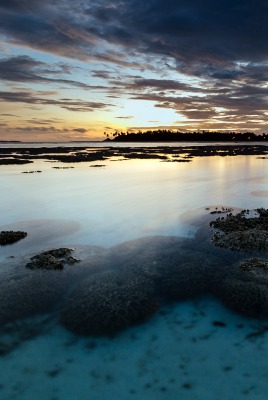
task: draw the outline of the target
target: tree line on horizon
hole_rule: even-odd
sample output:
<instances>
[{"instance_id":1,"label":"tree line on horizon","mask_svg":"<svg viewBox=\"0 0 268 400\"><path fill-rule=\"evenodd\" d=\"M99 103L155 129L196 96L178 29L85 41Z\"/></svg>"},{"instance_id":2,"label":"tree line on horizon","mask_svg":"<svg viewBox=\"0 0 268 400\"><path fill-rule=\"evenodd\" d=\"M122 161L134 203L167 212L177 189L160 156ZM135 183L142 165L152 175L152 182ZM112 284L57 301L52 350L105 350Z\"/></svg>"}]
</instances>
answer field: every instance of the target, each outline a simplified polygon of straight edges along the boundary
<instances>
[{"instance_id":1,"label":"tree line on horizon","mask_svg":"<svg viewBox=\"0 0 268 400\"><path fill-rule=\"evenodd\" d=\"M133 132L122 132L116 131L111 134L104 132L104 134L106 137L105 141L128 142L149 142L153 141L157 142L162 141L164 142L169 141L181 141L185 142L200 141L208 142L213 141L213 142L217 141L232 142L241 141L245 142L252 141L268 141L268 134L264 133L258 135L252 132L226 132L210 131L184 132L168 130L162 130L153 130Z\"/></svg>"}]
</instances>

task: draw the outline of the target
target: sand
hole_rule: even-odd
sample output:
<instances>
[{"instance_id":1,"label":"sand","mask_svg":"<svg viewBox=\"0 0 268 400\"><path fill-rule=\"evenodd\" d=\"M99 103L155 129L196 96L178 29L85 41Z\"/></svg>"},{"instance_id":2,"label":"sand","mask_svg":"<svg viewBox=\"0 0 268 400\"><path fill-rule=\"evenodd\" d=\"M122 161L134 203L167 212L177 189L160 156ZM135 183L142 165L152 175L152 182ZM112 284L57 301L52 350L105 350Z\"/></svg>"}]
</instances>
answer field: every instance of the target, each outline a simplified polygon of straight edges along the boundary
<instances>
[{"instance_id":1,"label":"sand","mask_svg":"<svg viewBox=\"0 0 268 400\"><path fill-rule=\"evenodd\" d=\"M53 324L37 337L23 342L12 352L0 358L1 375L0 380L0 399L37 400L73 400L88 399L93 400L138 399L173 400L177 399L190 400L257 399L266 399L268 387L268 367L267 363L268 345L266 338L267 322L247 319L239 316L226 309L216 300L207 296L199 300L186 302L164 308L153 318L145 324L126 330L114 338L83 338L70 334L58 325Z\"/></svg>"}]
</instances>

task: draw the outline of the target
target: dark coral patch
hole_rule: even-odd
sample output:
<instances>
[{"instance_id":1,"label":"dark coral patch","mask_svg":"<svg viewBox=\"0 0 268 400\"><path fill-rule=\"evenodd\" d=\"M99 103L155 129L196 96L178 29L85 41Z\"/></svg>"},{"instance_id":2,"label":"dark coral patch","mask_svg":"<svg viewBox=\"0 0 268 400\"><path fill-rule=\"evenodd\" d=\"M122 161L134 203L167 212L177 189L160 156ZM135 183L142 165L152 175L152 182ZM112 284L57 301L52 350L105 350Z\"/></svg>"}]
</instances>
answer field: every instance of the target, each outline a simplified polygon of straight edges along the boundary
<instances>
[{"instance_id":1,"label":"dark coral patch","mask_svg":"<svg viewBox=\"0 0 268 400\"><path fill-rule=\"evenodd\" d=\"M158 309L158 303L155 298L154 291L154 284L150 279L142 275L137 275L127 268L116 272L107 272L89 277L79 284L76 289L66 302L61 313L61 323L70 330L76 333L86 335L112 335L123 329L138 323L142 322L152 315Z\"/></svg>"},{"instance_id":2,"label":"dark coral patch","mask_svg":"<svg viewBox=\"0 0 268 400\"><path fill-rule=\"evenodd\" d=\"M235 281L231 280L227 280L222 284L222 288L218 292L218 296L226 306L239 313L247 316L254 317L262 317L268 315L268 287L253 281L245 281L239 280Z\"/></svg>"}]
</instances>

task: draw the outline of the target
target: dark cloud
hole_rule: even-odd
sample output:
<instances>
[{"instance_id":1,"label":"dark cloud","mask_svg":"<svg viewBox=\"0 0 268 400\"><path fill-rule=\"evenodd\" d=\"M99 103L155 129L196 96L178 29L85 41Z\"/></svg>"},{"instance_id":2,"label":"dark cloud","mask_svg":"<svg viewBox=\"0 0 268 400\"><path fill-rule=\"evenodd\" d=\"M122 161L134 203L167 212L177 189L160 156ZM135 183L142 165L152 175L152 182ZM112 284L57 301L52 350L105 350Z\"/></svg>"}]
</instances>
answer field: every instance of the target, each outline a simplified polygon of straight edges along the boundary
<instances>
[{"instance_id":1,"label":"dark cloud","mask_svg":"<svg viewBox=\"0 0 268 400\"><path fill-rule=\"evenodd\" d=\"M166 80L154 79L136 79L131 86L137 89L150 89L150 88L158 90L163 90L182 91L180 90L186 91L190 90L190 85L188 85L184 83L173 80L169 80L165 79Z\"/></svg>"},{"instance_id":2,"label":"dark cloud","mask_svg":"<svg viewBox=\"0 0 268 400\"><path fill-rule=\"evenodd\" d=\"M87 131L87 129L81 128L76 128L72 130L75 132L82 133L86 133Z\"/></svg>"},{"instance_id":3,"label":"dark cloud","mask_svg":"<svg viewBox=\"0 0 268 400\"><path fill-rule=\"evenodd\" d=\"M17 56L0 60L0 78L4 81L9 81L27 83L42 83L56 85L73 86L85 89L106 89L106 86L95 86L69 79L63 79L58 76L60 75L70 73L70 68L66 64L58 63L53 65L38 61L28 56ZM56 78L50 77L55 74Z\"/></svg>"},{"instance_id":4,"label":"dark cloud","mask_svg":"<svg viewBox=\"0 0 268 400\"><path fill-rule=\"evenodd\" d=\"M24 91L18 92L14 92L0 91L0 102L2 101L14 103L24 103L34 105L49 105L58 106L62 108L66 109L70 111L87 112L91 112L97 109L106 109L112 105L100 102L88 101L69 99L68 98L56 100L50 98L40 97L38 95L31 92Z\"/></svg>"},{"instance_id":5,"label":"dark cloud","mask_svg":"<svg viewBox=\"0 0 268 400\"><path fill-rule=\"evenodd\" d=\"M12 114L8 113L4 113L0 114L2 116L15 117L19 117L19 115Z\"/></svg>"},{"instance_id":6,"label":"dark cloud","mask_svg":"<svg viewBox=\"0 0 268 400\"><path fill-rule=\"evenodd\" d=\"M268 33L267 15L268 5L265 0L258 0L254 3L250 0L226 1L204 0L152 0L145 2L133 0L99 0L86 3L81 0L66 1L60 0L56 3L51 1L20 0L3 0L0 5L1 17L1 25L0 30L14 39L34 47L72 57L75 53L79 57L101 56L105 57L105 53L95 46L100 40L123 46L130 52L157 54L170 57L175 59L179 68L190 62L211 63L220 67L221 63L245 60L262 61L267 58L267 49L266 40ZM110 56L106 56L108 62Z\"/></svg>"},{"instance_id":7,"label":"dark cloud","mask_svg":"<svg viewBox=\"0 0 268 400\"><path fill-rule=\"evenodd\" d=\"M122 94L136 100L147 100L155 103L155 107L170 108L192 120L202 120L206 123L220 118L236 122L236 118L247 116L249 123L254 120L250 116L258 115L266 122L267 97L268 93L267 84L268 49L267 45L268 29L268 3L264 0L179 0L151 0L147 1L127 0L72 0L47 1L35 0L1 0L0 5L0 33L10 42L69 58L90 61L101 61L105 66L99 70L93 69L92 77L109 80L108 96L115 99ZM25 56L3 59L0 63L0 79L7 82L40 83L70 85L88 89L93 86L75 80L62 78L62 74L67 74L71 72L64 64L52 66ZM104 110L109 106L104 102L91 102L68 99L53 100L18 91L10 93L2 92L0 97L10 102L22 102L30 104L52 104L74 111L91 111L99 108ZM123 76L110 72L109 63L137 68L141 71L141 75ZM158 74L159 78L147 78L150 71ZM95 89L106 90L106 86L96 86ZM186 75L189 79L184 81L179 74Z\"/></svg>"},{"instance_id":8,"label":"dark cloud","mask_svg":"<svg viewBox=\"0 0 268 400\"><path fill-rule=\"evenodd\" d=\"M93 70L92 72L92 76L98 78L104 79L107 80L111 78L111 72L106 70Z\"/></svg>"},{"instance_id":9,"label":"dark cloud","mask_svg":"<svg viewBox=\"0 0 268 400\"><path fill-rule=\"evenodd\" d=\"M268 32L267 17L268 6L265 0L260 0L254 3L250 0L231 1L231 0L220 1L208 0L153 0L146 2L142 2L134 0L116 1L102 1L94 2L88 10L89 14L100 22L96 26L94 34L122 44L127 33L128 43L135 43L135 48L156 54L162 54L176 59L178 64L192 61L211 62L217 65L224 61L254 60L263 60L267 55L266 37Z\"/></svg>"},{"instance_id":10,"label":"dark cloud","mask_svg":"<svg viewBox=\"0 0 268 400\"><path fill-rule=\"evenodd\" d=\"M118 116L114 118L121 119L132 119L135 117L131 116Z\"/></svg>"}]
</instances>

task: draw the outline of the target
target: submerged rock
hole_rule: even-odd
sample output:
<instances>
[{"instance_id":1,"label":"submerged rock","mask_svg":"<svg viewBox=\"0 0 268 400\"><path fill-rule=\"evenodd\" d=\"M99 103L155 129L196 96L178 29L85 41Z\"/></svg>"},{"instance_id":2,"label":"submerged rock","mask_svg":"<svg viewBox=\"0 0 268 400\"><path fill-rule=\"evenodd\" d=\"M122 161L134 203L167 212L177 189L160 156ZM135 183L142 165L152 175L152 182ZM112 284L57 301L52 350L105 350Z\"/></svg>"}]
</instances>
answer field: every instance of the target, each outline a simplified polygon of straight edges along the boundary
<instances>
[{"instance_id":1,"label":"submerged rock","mask_svg":"<svg viewBox=\"0 0 268 400\"><path fill-rule=\"evenodd\" d=\"M262 317L268 315L268 287L260 283L252 281L245 281L239 280L235 281L230 279L223 282L222 287L218 290L217 295L225 305L237 312L244 315L254 317Z\"/></svg>"},{"instance_id":2,"label":"submerged rock","mask_svg":"<svg viewBox=\"0 0 268 400\"><path fill-rule=\"evenodd\" d=\"M207 257L201 253L197 252L189 252L182 254L184 260L181 262L168 264L162 268L158 285L160 292L164 295L165 299L176 300L192 299L206 293L210 293L215 285L224 275L224 270L219 260L218 260L213 257Z\"/></svg>"},{"instance_id":3,"label":"submerged rock","mask_svg":"<svg viewBox=\"0 0 268 400\"><path fill-rule=\"evenodd\" d=\"M47 314L53 313L58 310L59 305L64 302L65 296L77 285L80 280L105 268L105 257L107 250L103 248L94 246L85 246L76 250L82 258L81 262L75 266L71 265L63 269L47 267L27 268L23 268L26 257L20 258L16 257L2 262L1 268L0 291L0 327L10 322L21 320L34 315L46 313ZM69 262L70 255L73 250L65 248L51 250L42 253L41 262L38 256L37 261L44 265L42 260L43 254L45 259L60 262L55 256L61 257L65 260Z\"/></svg>"},{"instance_id":4,"label":"submerged rock","mask_svg":"<svg viewBox=\"0 0 268 400\"><path fill-rule=\"evenodd\" d=\"M8 279L1 279L0 286L0 325L40 313L48 312L55 308L60 301L68 287L67 281L63 278L59 279L59 271L39 271L34 273L23 269L23 270L14 272Z\"/></svg>"},{"instance_id":5,"label":"submerged rock","mask_svg":"<svg viewBox=\"0 0 268 400\"><path fill-rule=\"evenodd\" d=\"M0 234L0 246L12 244L26 237L27 235L27 233L22 231L1 231Z\"/></svg>"},{"instance_id":6,"label":"submerged rock","mask_svg":"<svg viewBox=\"0 0 268 400\"><path fill-rule=\"evenodd\" d=\"M110 262L118 266L128 264L136 274L143 274L153 280L156 286L157 292L163 301L190 299L212 291L216 284L228 275L229 270L225 268L226 262L225 260L206 251L200 251L197 240L193 239L177 237L160 237L149 237L126 242L118 245L111 248L109 254Z\"/></svg>"},{"instance_id":7,"label":"submerged rock","mask_svg":"<svg viewBox=\"0 0 268 400\"><path fill-rule=\"evenodd\" d=\"M151 279L143 275L138 275L130 269L126 268L115 272L107 272L89 277L82 282L78 286L66 302L62 310L60 321L66 328L76 333L86 335L112 335L123 329L143 321L152 315L158 309L158 303L155 298L154 285Z\"/></svg>"}]
</instances>

